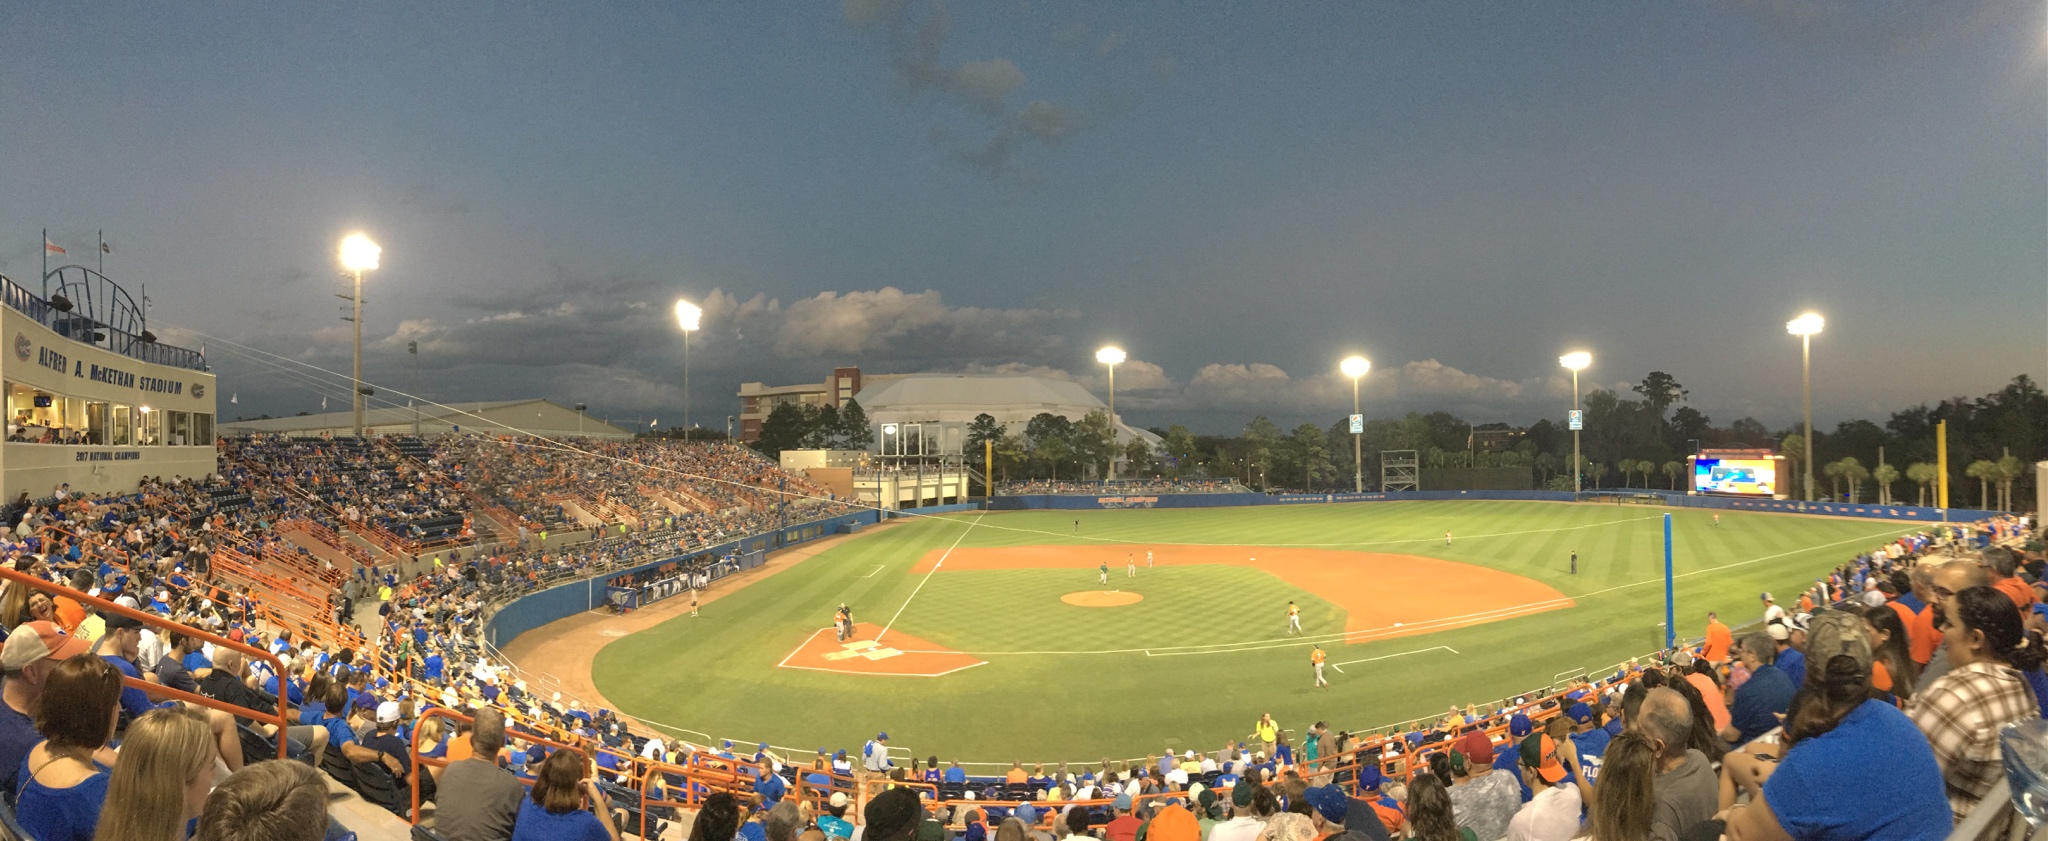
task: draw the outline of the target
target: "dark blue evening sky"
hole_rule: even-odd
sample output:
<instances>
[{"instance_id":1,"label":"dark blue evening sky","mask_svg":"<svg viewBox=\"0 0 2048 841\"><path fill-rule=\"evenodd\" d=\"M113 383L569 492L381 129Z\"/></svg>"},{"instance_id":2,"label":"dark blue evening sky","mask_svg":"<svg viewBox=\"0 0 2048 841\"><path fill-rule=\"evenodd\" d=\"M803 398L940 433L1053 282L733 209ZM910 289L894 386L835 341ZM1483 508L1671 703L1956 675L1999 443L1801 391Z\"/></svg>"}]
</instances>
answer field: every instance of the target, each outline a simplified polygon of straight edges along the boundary
<instances>
[{"instance_id":1,"label":"dark blue evening sky","mask_svg":"<svg viewBox=\"0 0 2048 841\"><path fill-rule=\"evenodd\" d=\"M1719 424L1748 413L1781 427L1798 413L1798 347L1782 322L1811 307L1830 319L1815 347L1816 412L1822 425L2048 374L2048 64L2040 3L1813 0L1637 3L1102 3L855 0L843 3L515 4L6 4L0 31L0 273L36 287L40 230L87 259L100 228L114 246L107 274L150 291L156 332L209 352L234 416L345 406L346 389L239 346L346 373L335 240L361 228L385 246L384 267L367 278L366 377L389 392L413 390L406 341L420 341L423 393L440 401L546 396L617 418L680 420L680 343L668 310L678 295L706 304L705 330L691 340L694 415L716 426L741 381L812 381L842 363L876 372L1037 370L1103 387L1092 350L1114 340L1134 359L1118 373L1119 407L1132 422L1228 431L1254 414L1327 422L1349 409L1335 360L1355 350L1373 358L1369 414L1445 408L1482 422L1557 416L1570 399L1555 356L1581 346L1596 354L1588 388L1669 370Z\"/></svg>"}]
</instances>

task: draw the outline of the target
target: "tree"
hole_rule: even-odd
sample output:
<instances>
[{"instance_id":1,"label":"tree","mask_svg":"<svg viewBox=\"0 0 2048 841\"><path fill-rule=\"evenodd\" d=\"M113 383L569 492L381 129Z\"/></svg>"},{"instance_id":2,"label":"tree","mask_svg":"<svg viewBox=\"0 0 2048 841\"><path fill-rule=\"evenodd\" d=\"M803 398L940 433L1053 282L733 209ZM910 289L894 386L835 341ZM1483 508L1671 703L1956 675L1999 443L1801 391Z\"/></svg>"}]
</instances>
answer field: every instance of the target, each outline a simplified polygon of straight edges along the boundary
<instances>
[{"instance_id":1,"label":"tree","mask_svg":"<svg viewBox=\"0 0 2048 841\"><path fill-rule=\"evenodd\" d=\"M1608 464L1597 462L1589 462L1586 466L1586 474L1592 488L1597 488L1609 471Z\"/></svg>"},{"instance_id":2,"label":"tree","mask_svg":"<svg viewBox=\"0 0 2048 841\"><path fill-rule=\"evenodd\" d=\"M1088 412L1078 423L1073 424L1070 440L1074 456L1084 466L1094 468L1096 477L1106 478L1117 452L1113 428L1104 409Z\"/></svg>"},{"instance_id":3,"label":"tree","mask_svg":"<svg viewBox=\"0 0 2048 841\"><path fill-rule=\"evenodd\" d=\"M1712 428L1710 418L1691 406L1683 406L1674 411L1669 426L1670 430L1679 443L1694 439L1704 440Z\"/></svg>"},{"instance_id":4,"label":"tree","mask_svg":"<svg viewBox=\"0 0 2048 841\"><path fill-rule=\"evenodd\" d=\"M1640 383L1632 387L1633 391L1644 396L1644 403L1650 414L1652 432L1662 432L1664 413L1672 404L1683 400L1688 392L1670 375L1661 371L1653 371Z\"/></svg>"},{"instance_id":5,"label":"tree","mask_svg":"<svg viewBox=\"0 0 2048 841\"><path fill-rule=\"evenodd\" d=\"M1994 465L1995 475L2000 488L2001 510L2010 511L2014 510L2012 491L2014 482L2024 475L2024 466L2020 459L2008 454L1999 459Z\"/></svg>"},{"instance_id":6,"label":"tree","mask_svg":"<svg viewBox=\"0 0 2048 841\"><path fill-rule=\"evenodd\" d=\"M1805 456L1804 438L1798 434L1784 436L1780 446L1780 452L1786 460L1789 473L1796 490L1792 497L1798 499L1809 499L1811 489L1804 486L1804 472L1802 468Z\"/></svg>"},{"instance_id":7,"label":"tree","mask_svg":"<svg viewBox=\"0 0 2048 841\"><path fill-rule=\"evenodd\" d=\"M1323 430L1314 423L1304 423L1295 428L1285 443L1288 461L1301 472L1304 491L1312 491L1320 484L1334 477L1335 472L1329 458L1328 442Z\"/></svg>"},{"instance_id":8,"label":"tree","mask_svg":"<svg viewBox=\"0 0 2048 841\"><path fill-rule=\"evenodd\" d=\"M1830 501L1841 500L1841 483L1843 479L1846 460L1826 464L1823 468L1823 472L1829 479L1831 483Z\"/></svg>"},{"instance_id":9,"label":"tree","mask_svg":"<svg viewBox=\"0 0 2048 841\"><path fill-rule=\"evenodd\" d=\"M1182 478L1194 469L1199 462L1198 453L1198 442L1192 432L1183 425L1176 424L1169 427L1163 437L1163 446L1170 473L1174 478Z\"/></svg>"},{"instance_id":10,"label":"tree","mask_svg":"<svg viewBox=\"0 0 2048 841\"><path fill-rule=\"evenodd\" d=\"M1868 480L1871 476L1870 471L1861 465L1855 457L1845 457L1834 464L1839 465L1839 472L1842 479L1848 483L1849 489L1849 495L1847 501L1852 503L1860 501L1860 490L1863 482Z\"/></svg>"},{"instance_id":11,"label":"tree","mask_svg":"<svg viewBox=\"0 0 2048 841\"><path fill-rule=\"evenodd\" d=\"M1140 476L1154 469L1156 456L1153 447L1143 439L1135 437L1123 447L1123 456L1126 462L1125 469L1129 475Z\"/></svg>"},{"instance_id":12,"label":"tree","mask_svg":"<svg viewBox=\"0 0 2048 841\"><path fill-rule=\"evenodd\" d=\"M873 443L873 431L861 405L849 398L841 407L838 412L839 435L842 445L850 449L867 450Z\"/></svg>"},{"instance_id":13,"label":"tree","mask_svg":"<svg viewBox=\"0 0 2048 841\"><path fill-rule=\"evenodd\" d=\"M1989 483L1996 478L1998 473L1996 463L1987 459L1979 459L1969 464L1965 471L1965 477L1976 478L1980 481L1980 491L1979 508L1984 509L1989 509L1993 507L1989 499Z\"/></svg>"},{"instance_id":14,"label":"tree","mask_svg":"<svg viewBox=\"0 0 2048 841\"><path fill-rule=\"evenodd\" d=\"M1670 489L1674 491L1679 490L1679 480L1686 472L1686 466L1684 462L1676 461L1667 461L1662 466L1662 472L1668 477Z\"/></svg>"},{"instance_id":15,"label":"tree","mask_svg":"<svg viewBox=\"0 0 2048 841\"><path fill-rule=\"evenodd\" d=\"M827 405L805 408L805 418L808 428L803 439L803 446L810 449L831 449L843 437L837 410L832 405Z\"/></svg>"},{"instance_id":16,"label":"tree","mask_svg":"<svg viewBox=\"0 0 2048 841\"><path fill-rule=\"evenodd\" d=\"M755 445L757 450L772 457L777 457L783 450L799 448L808 432L808 425L804 410L792 403L783 403L774 407L762 425L760 435Z\"/></svg>"},{"instance_id":17,"label":"tree","mask_svg":"<svg viewBox=\"0 0 2048 841\"><path fill-rule=\"evenodd\" d=\"M1048 413L1040 413L1027 422L1025 433L1032 459L1046 466L1050 476L1056 479L1058 467L1073 455L1071 440L1074 424L1064 416Z\"/></svg>"},{"instance_id":18,"label":"tree","mask_svg":"<svg viewBox=\"0 0 2048 841\"><path fill-rule=\"evenodd\" d=\"M1927 497L1930 487L1938 477L1938 468L1933 464L1921 462L1917 462L1909 465L1906 471L1906 477L1919 485L1918 505L1924 508L1927 504Z\"/></svg>"},{"instance_id":19,"label":"tree","mask_svg":"<svg viewBox=\"0 0 2048 841\"><path fill-rule=\"evenodd\" d=\"M1615 464L1615 469L1622 473L1624 477L1624 486L1628 487L1632 486L1632 477L1637 469L1637 460L1630 458L1625 458L1618 460Z\"/></svg>"},{"instance_id":20,"label":"tree","mask_svg":"<svg viewBox=\"0 0 2048 841\"><path fill-rule=\"evenodd\" d=\"M970 461L976 461L984 455L986 449L985 445L991 445L1006 434L1005 428L990 413L980 413L974 417L968 428L965 443L968 450L967 456Z\"/></svg>"},{"instance_id":21,"label":"tree","mask_svg":"<svg viewBox=\"0 0 2048 841\"><path fill-rule=\"evenodd\" d=\"M1272 456L1281 443L1282 437L1278 427L1265 416L1260 415L1247 425L1243 437L1248 448L1247 456L1257 476L1263 478L1270 463ZM1262 480L1260 490L1264 489Z\"/></svg>"},{"instance_id":22,"label":"tree","mask_svg":"<svg viewBox=\"0 0 2048 841\"><path fill-rule=\"evenodd\" d=\"M1882 463L1872 470L1872 476L1880 488L1879 505L1892 505L1891 487L1900 477L1900 471L1891 465Z\"/></svg>"},{"instance_id":23,"label":"tree","mask_svg":"<svg viewBox=\"0 0 2048 841\"><path fill-rule=\"evenodd\" d=\"M1027 457L1024 443L1021 439L1006 433L992 442L995 461L1002 467L1003 481L1009 481L1009 467L1017 465L1022 465Z\"/></svg>"}]
</instances>

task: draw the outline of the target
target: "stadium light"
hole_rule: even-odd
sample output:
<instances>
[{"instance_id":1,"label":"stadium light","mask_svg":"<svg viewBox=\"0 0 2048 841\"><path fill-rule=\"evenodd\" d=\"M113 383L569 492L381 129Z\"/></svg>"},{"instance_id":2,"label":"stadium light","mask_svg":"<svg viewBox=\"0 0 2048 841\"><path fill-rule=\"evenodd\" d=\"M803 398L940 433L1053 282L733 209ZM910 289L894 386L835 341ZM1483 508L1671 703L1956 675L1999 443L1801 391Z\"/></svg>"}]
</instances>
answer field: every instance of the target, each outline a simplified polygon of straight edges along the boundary
<instances>
[{"instance_id":1,"label":"stadium light","mask_svg":"<svg viewBox=\"0 0 2048 841\"><path fill-rule=\"evenodd\" d=\"M1112 445L1116 440L1116 429L1117 423L1114 405L1114 367L1125 361L1128 355L1120 348L1113 345L1103 347L1096 352L1096 360L1108 368L1108 391L1109 395L1108 408ZM1107 479L1114 479L1116 454L1112 451Z\"/></svg>"},{"instance_id":2,"label":"stadium light","mask_svg":"<svg viewBox=\"0 0 2048 841\"><path fill-rule=\"evenodd\" d=\"M1369 360L1361 356L1350 356L1341 361L1339 370L1353 381L1354 401L1354 413L1359 422L1353 425L1354 447L1354 493L1362 493L1362 417L1359 394L1360 379L1369 372L1371 366Z\"/></svg>"},{"instance_id":3,"label":"stadium light","mask_svg":"<svg viewBox=\"0 0 2048 841\"><path fill-rule=\"evenodd\" d=\"M364 433L364 398L362 376L362 273L380 268L381 247L363 233L355 232L347 235L340 241L339 256L342 267L353 274L352 321L354 336L352 399L353 431L359 439Z\"/></svg>"},{"instance_id":4,"label":"stadium light","mask_svg":"<svg viewBox=\"0 0 2048 841\"><path fill-rule=\"evenodd\" d=\"M1811 336L1823 332L1824 318L1817 313L1808 311L1787 323L1788 333L1802 337L1802 384L1804 419L1804 491L1803 500L1812 500L1814 493L1813 465L1814 461L1811 398L1811 377L1810 358Z\"/></svg>"},{"instance_id":5,"label":"stadium light","mask_svg":"<svg viewBox=\"0 0 2048 841\"><path fill-rule=\"evenodd\" d=\"M684 440L689 441L691 433L690 410L689 342L690 333L700 329L702 309L685 299L677 299L674 308L679 327L683 333L683 360Z\"/></svg>"},{"instance_id":6,"label":"stadium light","mask_svg":"<svg viewBox=\"0 0 2048 841\"><path fill-rule=\"evenodd\" d=\"M1565 354L1559 358L1560 365L1572 371L1573 383L1573 413L1579 413L1579 372L1590 366L1592 358L1589 352L1578 351ZM1574 475L1574 500L1578 501L1578 496L1582 490L1582 480L1580 436L1581 430L1574 427L1573 432L1574 446L1572 464ZM1583 427L1583 415L1578 426Z\"/></svg>"}]
</instances>

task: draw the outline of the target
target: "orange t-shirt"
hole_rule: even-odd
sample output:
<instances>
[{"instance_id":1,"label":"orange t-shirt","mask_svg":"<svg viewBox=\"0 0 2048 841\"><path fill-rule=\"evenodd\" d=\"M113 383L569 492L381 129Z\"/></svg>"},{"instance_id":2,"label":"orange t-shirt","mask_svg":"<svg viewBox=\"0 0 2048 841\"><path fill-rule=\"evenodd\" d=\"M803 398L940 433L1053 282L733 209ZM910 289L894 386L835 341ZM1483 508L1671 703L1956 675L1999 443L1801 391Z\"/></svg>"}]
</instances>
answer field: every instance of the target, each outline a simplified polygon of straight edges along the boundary
<instances>
[{"instance_id":1,"label":"orange t-shirt","mask_svg":"<svg viewBox=\"0 0 2048 841\"><path fill-rule=\"evenodd\" d=\"M54 599L54 614L59 624L67 634L75 633L86 616L83 606L76 600L66 596L59 596Z\"/></svg>"},{"instance_id":2,"label":"orange t-shirt","mask_svg":"<svg viewBox=\"0 0 2048 841\"><path fill-rule=\"evenodd\" d=\"M1872 665L1871 678L1871 685L1881 691L1890 692L1893 684L1888 668L1883 660L1874 660Z\"/></svg>"},{"instance_id":3,"label":"orange t-shirt","mask_svg":"<svg viewBox=\"0 0 2048 841\"><path fill-rule=\"evenodd\" d=\"M1910 656L1918 665L1925 666L1942 640L1942 634L1935 629L1933 622L1934 612L1939 609L1937 605L1929 605L1922 608L1907 625L1910 647Z\"/></svg>"},{"instance_id":4,"label":"orange t-shirt","mask_svg":"<svg viewBox=\"0 0 2048 841\"><path fill-rule=\"evenodd\" d=\"M1721 663L1726 661L1732 642L1732 633L1726 625L1717 621L1712 621L1707 626L1702 657L1710 663Z\"/></svg>"},{"instance_id":5,"label":"orange t-shirt","mask_svg":"<svg viewBox=\"0 0 2048 841\"><path fill-rule=\"evenodd\" d=\"M1007 772L1006 778L1006 782L1012 784L1028 782L1028 776L1026 772L1020 768L1014 768Z\"/></svg>"},{"instance_id":6,"label":"orange t-shirt","mask_svg":"<svg viewBox=\"0 0 2048 841\"><path fill-rule=\"evenodd\" d=\"M1994 587L2007 595L2015 604L2017 609L2024 613L2038 600L2031 587L2024 581L2016 576L2005 578L1994 583Z\"/></svg>"},{"instance_id":7,"label":"orange t-shirt","mask_svg":"<svg viewBox=\"0 0 2048 841\"><path fill-rule=\"evenodd\" d=\"M448 742L446 754L446 758L451 762L469 759L475 754L469 735L451 737Z\"/></svg>"},{"instance_id":8,"label":"orange t-shirt","mask_svg":"<svg viewBox=\"0 0 2048 841\"><path fill-rule=\"evenodd\" d=\"M1730 726L1730 714L1722 691L1709 676L1697 673L1689 673L1684 678L1698 690L1708 707L1715 731L1718 732Z\"/></svg>"}]
</instances>

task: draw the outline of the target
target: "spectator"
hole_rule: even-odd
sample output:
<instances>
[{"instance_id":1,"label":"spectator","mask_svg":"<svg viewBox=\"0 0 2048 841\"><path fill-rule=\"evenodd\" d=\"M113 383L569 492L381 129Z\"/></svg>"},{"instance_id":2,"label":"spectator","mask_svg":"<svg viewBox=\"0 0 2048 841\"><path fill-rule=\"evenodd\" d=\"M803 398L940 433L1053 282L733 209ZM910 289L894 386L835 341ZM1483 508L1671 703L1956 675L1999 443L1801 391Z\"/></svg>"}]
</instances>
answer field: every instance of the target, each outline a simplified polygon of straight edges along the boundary
<instances>
[{"instance_id":1,"label":"spectator","mask_svg":"<svg viewBox=\"0 0 2048 841\"><path fill-rule=\"evenodd\" d=\"M1990 586L1992 582L1987 570L1976 562L1968 560L1957 560L1935 566L1928 570L1930 600L1924 614L1924 625L1933 641L1930 657L1923 665L1913 690L1915 696L1922 694L1939 678L1951 669L1943 624L1946 620L1945 604L1958 592L1975 586Z\"/></svg>"},{"instance_id":2,"label":"spectator","mask_svg":"<svg viewBox=\"0 0 2048 841\"><path fill-rule=\"evenodd\" d=\"M1295 811L1274 815L1268 822L1258 837L1258 841L1312 841L1316 834L1310 818Z\"/></svg>"},{"instance_id":3,"label":"spectator","mask_svg":"<svg viewBox=\"0 0 2048 841\"><path fill-rule=\"evenodd\" d=\"M1861 613L1874 655L1871 679L1872 687L1878 691L1890 693L1902 701L1910 701L1913 685L1918 677L1918 666L1911 658L1908 643L1908 634L1895 602L1864 609Z\"/></svg>"},{"instance_id":4,"label":"spectator","mask_svg":"<svg viewBox=\"0 0 2048 841\"><path fill-rule=\"evenodd\" d=\"M1481 729L1475 728L1459 741L1453 751L1463 756L1468 780L1449 791L1458 825L1471 829L1476 836L1483 839L1498 839L1506 834L1508 824L1521 805L1519 781L1507 774L1497 772L1492 765L1494 759L1491 741Z\"/></svg>"},{"instance_id":5,"label":"spectator","mask_svg":"<svg viewBox=\"0 0 2048 841\"><path fill-rule=\"evenodd\" d=\"M1535 793L1532 799L1521 808L1510 822L1506 836L1507 841L1567 841L1578 833L1583 800L1576 785L1566 780L1565 769L1556 756L1556 746L1550 736L1540 733L1531 733L1524 738L1518 747L1520 773L1524 781Z\"/></svg>"},{"instance_id":6,"label":"spectator","mask_svg":"<svg viewBox=\"0 0 2048 841\"><path fill-rule=\"evenodd\" d=\"M1702 658L1694 659L1687 657L1691 662L1690 667L1684 677L1684 681L1691 684L1706 705L1710 732L1716 734L1728 728L1731 720L1725 694L1720 684L1716 664Z\"/></svg>"},{"instance_id":7,"label":"spectator","mask_svg":"<svg viewBox=\"0 0 2048 841\"><path fill-rule=\"evenodd\" d=\"M1708 758L1698 750L1688 746L1693 730L1692 709L1683 696L1667 686L1651 690L1642 708L1638 731L1655 745L1659 754L1654 789L1656 804L1651 836L1658 841L1675 841L1687 828L1713 817L1718 806L1718 781Z\"/></svg>"},{"instance_id":8,"label":"spectator","mask_svg":"<svg viewBox=\"0 0 2048 841\"><path fill-rule=\"evenodd\" d=\"M51 673L64 661L88 651L89 645L82 639L66 635L50 623L30 621L7 636L4 648L0 648L0 671L4 671L4 683L0 683L0 792L19 792L18 774L28 753L42 738L35 725L35 718L46 683Z\"/></svg>"},{"instance_id":9,"label":"spectator","mask_svg":"<svg viewBox=\"0 0 2048 841\"><path fill-rule=\"evenodd\" d=\"M1612 737L1601 725L1597 714L1586 703L1575 703L1566 709L1565 718L1569 720L1572 731L1569 737L1578 761L1573 769L1589 784L1597 783L1604 752Z\"/></svg>"},{"instance_id":10,"label":"spectator","mask_svg":"<svg viewBox=\"0 0 2048 841\"><path fill-rule=\"evenodd\" d=\"M1369 836L1345 823L1352 805L1351 800L1338 786L1331 785L1306 789L1302 797L1312 808L1310 819L1318 841L1335 838L1341 841L1365 841Z\"/></svg>"},{"instance_id":11,"label":"spectator","mask_svg":"<svg viewBox=\"0 0 2048 841\"><path fill-rule=\"evenodd\" d=\"M1774 643L1776 655L1773 665L1791 679L1794 690L1802 685L1806 676L1805 661L1802 651L1803 644L1805 612L1792 617L1787 623L1769 626L1768 633Z\"/></svg>"},{"instance_id":12,"label":"spectator","mask_svg":"<svg viewBox=\"0 0 2048 841\"><path fill-rule=\"evenodd\" d=\"M1167 806L1159 811L1147 825L1146 841L1200 841L1201 837L1199 824L1194 814L1179 806ZM1359 839L1346 839L1346 841L1359 841Z\"/></svg>"},{"instance_id":13,"label":"spectator","mask_svg":"<svg viewBox=\"0 0 2048 841\"><path fill-rule=\"evenodd\" d=\"M1687 747L1701 752L1711 764L1718 765L1727 749L1726 743L1719 738L1708 704L1689 676L1685 679L1673 681L1665 687L1680 695L1689 706L1691 729L1686 741Z\"/></svg>"},{"instance_id":14,"label":"spectator","mask_svg":"<svg viewBox=\"0 0 2048 841\"><path fill-rule=\"evenodd\" d=\"M1702 655L1707 662L1717 667L1726 662L1733 640L1730 628L1719 621L1716 613L1710 611L1707 615L1707 622L1704 645Z\"/></svg>"},{"instance_id":15,"label":"spectator","mask_svg":"<svg viewBox=\"0 0 2048 841\"><path fill-rule=\"evenodd\" d=\"M510 841L527 790L511 773L498 766L495 760L505 741L504 714L495 708L483 708L476 713L469 740L473 748L472 756L449 764L440 776L436 808L435 829L447 841Z\"/></svg>"},{"instance_id":16,"label":"spectator","mask_svg":"<svg viewBox=\"0 0 2048 841\"><path fill-rule=\"evenodd\" d=\"M1095 841L1094 836L1090 835L1088 829L1089 819L1087 809L1069 806L1065 813L1063 822L1068 834L1060 841ZM1259 828L1263 829L1263 822Z\"/></svg>"},{"instance_id":17,"label":"spectator","mask_svg":"<svg viewBox=\"0 0 2048 841\"><path fill-rule=\"evenodd\" d=\"M1638 731L1626 731L1610 743L1602 765L1602 774L1596 787L1578 783L1581 794L1588 804L1585 836L1596 841L1620 841L1651 838L1658 808L1656 790L1658 758L1656 745ZM1559 745L1569 761L1570 745Z\"/></svg>"},{"instance_id":18,"label":"spectator","mask_svg":"<svg viewBox=\"0 0 2048 841\"><path fill-rule=\"evenodd\" d=\"M1982 552L1982 563L1991 573L1993 587L2009 597L2017 610L2024 612L2039 601L2032 587L2025 581L2017 576L2018 560L2012 550L1999 546L1991 546Z\"/></svg>"},{"instance_id":19,"label":"spectator","mask_svg":"<svg viewBox=\"0 0 2048 841\"><path fill-rule=\"evenodd\" d=\"M243 653L221 646L215 651L213 668L198 683L199 693L211 698L258 712L275 713L280 699L270 693L251 687L246 658ZM286 730L288 758L308 758L314 767L320 767L330 735L325 727L317 725L290 725ZM238 719L238 723L252 728L267 738L276 739L276 726L256 719Z\"/></svg>"},{"instance_id":20,"label":"spectator","mask_svg":"<svg viewBox=\"0 0 2048 841\"><path fill-rule=\"evenodd\" d=\"M1449 790L1435 775L1425 773L1417 776L1410 784L1406 804L1406 819L1412 828L1410 837L1419 841L1479 841L1478 836L1468 827L1459 826L1455 817Z\"/></svg>"},{"instance_id":21,"label":"spectator","mask_svg":"<svg viewBox=\"0 0 2048 841\"><path fill-rule=\"evenodd\" d=\"M865 822L864 841L913 841L924 813L918 797L910 788L890 788L870 800L864 811ZM700 841L699 830L705 828L705 813L711 811L711 800L720 796L715 794L706 804L689 836L694 841ZM1075 815L1080 815L1080 827L1074 833L1085 835L1087 824L1085 810L1075 810L1068 815L1068 826L1073 827ZM731 829L719 831L714 824L708 837L703 837L701 841L730 841ZM729 805L731 796L725 795L728 803L724 820L736 824L737 812Z\"/></svg>"},{"instance_id":22,"label":"spectator","mask_svg":"<svg viewBox=\"0 0 2048 841\"><path fill-rule=\"evenodd\" d=\"M109 782L109 768L94 756L113 736L122 684L120 671L103 658L83 654L64 661L48 678L35 723L45 740L30 751L24 769L29 778L18 782L17 820L36 841L84 841L93 837Z\"/></svg>"},{"instance_id":23,"label":"spectator","mask_svg":"<svg viewBox=\"0 0 2048 841\"><path fill-rule=\"evenodd\" d=\"M1949 802L1957 819L1968 814L2003 773L1997 731L2006 724L2040 717L2040 709L2022 672L2039 669L2048 652L2040 633L2025 630L2009 598L1992 587L1972 586L1942 600L1945 621L1944 644L1951 670L1918 694L1908 713L1931 744L1944 778Z\"/></svg>"},{"instance_id":24,"label":"spectator","mask_svg":"<svg viewBox=\"0 0 2048 841\"><path fill-rule=\"evenodd\" d=\"M1789 678L1773 666L1777 651L1771 639L1763 634L1753 633L1740 638L1735 653L1737 659L1750 670L1751 676L1736 692L1730 716L1731 726L1720 734L1725 741L1738 745L1748 742L1779 726L1778 716L1786 712L1795 690Z\"/></svg>"},{"instance_id":25,"label":"spectator","mask_svg":"<svg viewBox=\"0 0 2048 841\"><path fill-rule=\"evenodd\" d=\"M154 710L129 727L107 789L105 805L99 815L94 841L185 841L188 822L200 816L215 779L215 746L206 716L195 710L180 706Z\"/></svg>"},{"instance_id":26,"label":"spectator","mask_svg":"<svg viewBox=\"0 0 2048 841\"><path fill-rule=\"evenodd\" d=\"M297 762L262 762L227 777L206 797L194 841L320 841L329 834L328 790L318 771Z\"/></svg>"},{"instance_id":27,"label":"spectator","mask_svg":"<svg viewBox=\"0 0 2048 841\"><path fill-rule=\"evenodd\" d=\"M1873 656L1859 622L1819 620L1810 649L1816 664L1785 723L1785 745L1753 745L1727 756L1722 794L1729 838L1738 840L1789 836L1796 838L1943 838L1953 828L1937 786L1940 774L1931 749L1904 714L1888 703L1872 698L1868 678ZM1751 795L1745 805L1736 803L1738 789Z\"/></svg>"},{"instance_id":28,"label":"spectator","mask_svg":"<svg viewBox=\"0 0 2048 841\"><path fill-rule=\"evenodd\" d=\"M548 756L535 773L530 796L522 802L512 841L620 841L617 817L610 812L608 799L596 781L588 777L590 761L579 749L563 748ZM593 810L604 810L602 817Z\"/></svg>"},{"instance_id":29,"label":"spectator","mask_svg":"<svg viewBox=\"0 0 2048 841\"><path fill-rule=\"evenodd\" d=\"M1208 841L1255 841L1262 830L1267 819L1279 812L1279 801L1270 790L1247 778L1241 778L1231 790L1231 819L1212 828Z\"/></svg>"},{"instance_id":30,"label":"spectator","mask_svg":"<svg viewBox=\"0 0 2048 841\"><path fill-rule=\"evenodd\" d=\"M1132 814L1133 796L1127 792L1116 796L1112 803L1113 818L1103 829L1105 840L1110 841L1136 841L1138 830L1142 822Z\"/></svg>"}]
</instances>

